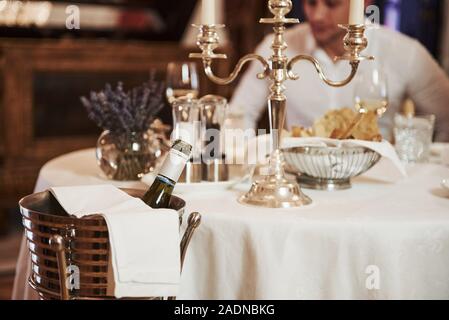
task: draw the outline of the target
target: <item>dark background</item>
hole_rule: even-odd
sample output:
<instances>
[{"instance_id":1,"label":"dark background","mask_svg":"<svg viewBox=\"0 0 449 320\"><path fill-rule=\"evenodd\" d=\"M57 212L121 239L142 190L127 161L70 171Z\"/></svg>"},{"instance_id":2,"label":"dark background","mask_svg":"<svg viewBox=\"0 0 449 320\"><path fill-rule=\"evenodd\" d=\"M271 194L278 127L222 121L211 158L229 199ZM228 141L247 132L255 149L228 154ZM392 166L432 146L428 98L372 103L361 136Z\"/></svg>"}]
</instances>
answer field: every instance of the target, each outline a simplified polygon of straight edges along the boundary
<instances>
[{"instance_id":1,"label":"dark background","mask_svg":"<svg viewBox=\"0 0 449 320\"><path fill-rule=\"evenodd\" d=\"M166 24L166 29L160 33L147 29L137 30L125 30L121 29L97 31L89 30L71 31L64 29L10 28L0 27L0 37L18 37L51 38L69 37L90 38L108 37L110 39L135 39L147 41L180 41L196 4L197 0L151 0L147 1L131 0L104 0L90 1L86 0L72 1L61 1L51 1L55 3L80 4L97 4L117 7L125 13L128 12L144 14L147 10L155 10ZM444 2L440 0L401 0L398 6L395 1L387 0L378 0L374 3L381 8L381 20L383 24L384 10L390 5L396 6L400 12L401 20L399 31L419 40L436 56L438 52ZM294 8L290 16L305 20L302 10L302 0L293 0ZM252 1L244 0L237 0L243 3ZM235 0L224 0L228 2L235 2ZM266 1L260 1L264 6Z\"/></svg>"}]
</instances>

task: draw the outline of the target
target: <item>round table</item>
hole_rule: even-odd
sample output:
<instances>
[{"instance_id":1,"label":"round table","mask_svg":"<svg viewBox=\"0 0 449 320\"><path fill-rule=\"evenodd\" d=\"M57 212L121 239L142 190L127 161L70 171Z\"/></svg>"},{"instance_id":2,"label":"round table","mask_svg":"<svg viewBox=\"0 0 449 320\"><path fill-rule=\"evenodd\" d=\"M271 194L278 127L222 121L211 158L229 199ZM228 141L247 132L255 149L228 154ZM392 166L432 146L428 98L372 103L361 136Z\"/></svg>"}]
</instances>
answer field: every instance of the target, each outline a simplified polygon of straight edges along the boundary
<instances>
[{"instance_id":1,"label":"round table","mask_svg":"<svg viewBox=\"0 0 449 320\"><path fill-rule=\"evenodd\" d=\"M265 209L243 206L236 200L241 193L248 190L249 185L240 185L233 190L193 192L180 195L187 201L187 212L198 211L203 214L203 222L192 240L185 263L181 284L180 299L431 299L449 299L449 194L440 187L441 180L449 176L449 167L433 164L425 164L408 167L409 177L395 183L380 181L381 174L387 175L380 163L371 173L355 180L352 189L338 192L305 191L314 201L313 206L296 209ZM147 188L140 182L119 183L103 180L96 164L94 150L90 149L65 155L51 161L42 168L36 186L36 193L52 186L114 183L120 187ZM23 242L17 269L14 298L20 299L37 297L25 282L29 273L28 252Z\"/></svg>"}]
</instances>

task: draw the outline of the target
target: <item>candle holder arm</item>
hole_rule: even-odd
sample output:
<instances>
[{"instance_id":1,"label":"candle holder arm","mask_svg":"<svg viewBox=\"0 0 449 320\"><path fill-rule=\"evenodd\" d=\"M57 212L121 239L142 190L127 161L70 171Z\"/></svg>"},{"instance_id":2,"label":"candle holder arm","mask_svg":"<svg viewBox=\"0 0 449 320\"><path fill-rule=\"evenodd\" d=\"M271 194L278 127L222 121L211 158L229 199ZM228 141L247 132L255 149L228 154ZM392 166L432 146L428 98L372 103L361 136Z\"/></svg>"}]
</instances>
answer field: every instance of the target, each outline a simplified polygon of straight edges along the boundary
<instances>
[{"instance_id":1,"label":"candle holder arm","mask_svg":"<svg viewBox=\"0 0 449 320\"><path fill-rule=\"evenodd\" d=\"M324 82L330 86L335 87L341 87L345 86L352 81L356 74L359 66L360 61L358 60L350 61L351 71L349 75L346 79L339 81L335 81L331 80L327 77L323 71L321 66L318 61L314 57L307 55L299 55L295 57L288 63L287 68L288 75L291 80L298 80L299 76L293 72L293 68L296 63L302 60L311 62L314 66L320 77Z\"/></svg>"},{"instance_id":2,"label":"candle holder arm","mask_svg":"<svg viewBox=\"0 0 449 320\"><path fill-rule=\"evenodd\" d=\"M261 80L269 76L270 71L270 67L268 63L262 56L255 54L248 54L240 59L232 72L228 77L224 78L219 77L214 74L212 68L212 63L214 59L203 59L204 69L206 74L209 79L217 84L222 85L226 85L231 83L237 78L245 64L252 61L259 61L262 65L264 69L263 72L257 74L257 78Z\"/></svg>"}]
</instances>

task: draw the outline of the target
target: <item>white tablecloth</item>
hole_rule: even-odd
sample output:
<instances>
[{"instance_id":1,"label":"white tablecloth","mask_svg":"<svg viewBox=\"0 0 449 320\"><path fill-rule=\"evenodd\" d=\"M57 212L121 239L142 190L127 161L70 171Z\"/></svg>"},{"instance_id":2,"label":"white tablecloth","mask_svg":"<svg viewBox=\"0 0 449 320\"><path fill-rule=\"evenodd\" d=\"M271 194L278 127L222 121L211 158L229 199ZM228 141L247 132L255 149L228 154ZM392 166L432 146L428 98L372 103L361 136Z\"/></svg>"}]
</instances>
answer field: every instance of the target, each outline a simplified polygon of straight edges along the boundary
<instances>
[{"instance_id":1,"label":"white tablecloth","mask_svg":"<svg viewBox=\"0 0 449 320\"><path fill-rule=\"evenodd\" d=\"M409 178L394 184L363 177L356 179L351 190L336 192L304 191L314 199L314 204L308 208L280 210L261 209L240 205L235 199L249 186L240 186L238 190L209 193L194 193L181 195L187 202L187 212L198 211L203 214L203 222L193 239L189 249L182 277L180 298L191 299L435 299L449 299L449 194L440 187L441 180L449 175L449 168L433 164L408 167ZM96 167L93 150L84 150L55 159L42 168L35 191L41 191L51 186L105 183ZM24 244L18 265L14 297L19 299L36 297L25 283L29 268L26 248ZM125 183L118 186L145 188L141 183Z\"/></svg>"}]
</instances>

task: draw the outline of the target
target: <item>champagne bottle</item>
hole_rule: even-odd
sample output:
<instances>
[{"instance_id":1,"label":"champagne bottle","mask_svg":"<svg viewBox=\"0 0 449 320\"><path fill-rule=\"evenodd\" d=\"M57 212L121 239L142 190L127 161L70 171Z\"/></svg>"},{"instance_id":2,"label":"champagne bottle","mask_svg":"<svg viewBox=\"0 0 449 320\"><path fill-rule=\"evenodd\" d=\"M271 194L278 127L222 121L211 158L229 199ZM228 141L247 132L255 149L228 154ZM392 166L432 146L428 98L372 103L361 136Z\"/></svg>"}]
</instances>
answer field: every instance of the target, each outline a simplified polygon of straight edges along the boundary
<instances>
[{"instance_id":1,"label":"champagne bottle","mask_svg":"<svg viewBox=\"0 0 449 320\"><path fill-rule=\"evenodd\" d=\"M181 140L176 140L173 145L162 166L159 173L155 179L155 180L142 199L146 204L153 208L168 208L170 199L174 188L185 167L185 166L191 155L192 149L191 145Z\"/></svg>"}]
</instances>

